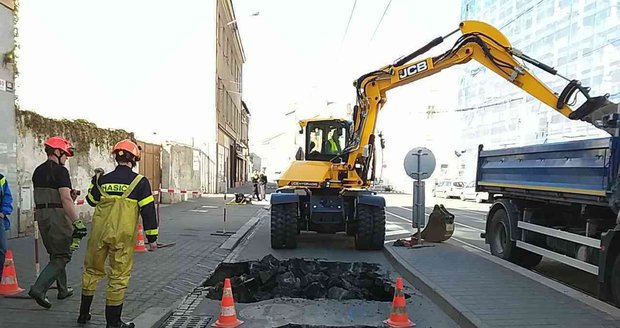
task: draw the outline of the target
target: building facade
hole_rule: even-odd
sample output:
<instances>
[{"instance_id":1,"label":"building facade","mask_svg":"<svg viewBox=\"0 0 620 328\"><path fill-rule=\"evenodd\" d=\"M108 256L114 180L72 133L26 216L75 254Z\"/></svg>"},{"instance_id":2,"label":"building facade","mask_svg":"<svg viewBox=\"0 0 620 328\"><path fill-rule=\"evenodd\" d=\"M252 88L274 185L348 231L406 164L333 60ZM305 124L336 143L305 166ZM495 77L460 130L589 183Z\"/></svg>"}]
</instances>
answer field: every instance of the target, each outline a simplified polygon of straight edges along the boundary
<instances>
[{"instance_id":1,"label":"building facade","mask_svg":"<svg viewBox=\"0 0 620 328\"><path fill-rule=\"evenodd\" d=\"M217 0L217 16L216 20L217 32L216 58L217 66L217 99L216 103L217 117L217 154L216 161L218 177L218 192L224 192L226 188L234 187L247 178L244 174L248 159L247 140L243 141L243 129L244 109L242 101L242 67L245 60L245 56L236 22L236 18L231 0ZM244 118L248 119L249 115Z\"/></svg>"},{"instance_id":2,"label":"building facade","mask_svg":"<svg viewBox=\"0 0 620 328\"><path fill-rule=\"evenodd\" d=\"M15 56L14 52L15 47L14 30L14 16L15 4L13 0L0 0L0 132L0 172L5 176L13 195L13 205L14 209L11 219L13 223L9 236L13 237L18 235L19 225L20 208L18 207L20 195L20 189L17 183L17 176L19 173L17 168L16 149L16 143L17 139L15 113L15 83L14 78L15 73L14 66Z\"/></svg>"},{"instance_id":3,"label":"building facade","mask_svg":"<svg viewBox=\"0 0 620 328\"><path fill-rule=\"evenodd\" d=\"M501 1L479 0L463 0L461 11L462 20L480 20L499 28L510 40L513 47L538 60L558 70L563 76L580 80L583 84L592 88L592 95L611 94L611 100L617 102L620 98L620 1L574 0L511 0ZM460 80L458 103L462 127L461 144L458 148L466 152L458 159L462 162L464 178L474 179L475 171L475 161L478 145L483 144L488 149L601 137L606 134L586 123L571 121L477 63L472 61L463 68ZM568 82L534 67L528 67L536 76L559 94Z\"/></svg>"}]
</instances>

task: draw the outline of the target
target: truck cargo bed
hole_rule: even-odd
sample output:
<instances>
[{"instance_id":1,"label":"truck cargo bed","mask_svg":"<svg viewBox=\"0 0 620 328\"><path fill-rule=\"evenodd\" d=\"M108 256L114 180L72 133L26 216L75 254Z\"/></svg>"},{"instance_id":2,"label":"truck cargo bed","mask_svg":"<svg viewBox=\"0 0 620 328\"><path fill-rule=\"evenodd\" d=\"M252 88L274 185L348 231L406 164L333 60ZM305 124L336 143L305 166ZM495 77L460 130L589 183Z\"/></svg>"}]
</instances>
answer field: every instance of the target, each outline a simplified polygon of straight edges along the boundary
<instances>
[{"instance_id":1,"label":"truck cargo bed","mask_svg":"<svg viewBox=\"0 0 620 328\"><path fill-rule=\"evenodd\" d=\"M617 146L618 138L602 138L594 139L493 150L483 150L482 144L479 148L477 170L476 187L477 191L484 191L493 194L501 194L508 197L560 202L590 204L606 206L618 169L618 152L614 151Z\"/></svg>"}]
</instances>

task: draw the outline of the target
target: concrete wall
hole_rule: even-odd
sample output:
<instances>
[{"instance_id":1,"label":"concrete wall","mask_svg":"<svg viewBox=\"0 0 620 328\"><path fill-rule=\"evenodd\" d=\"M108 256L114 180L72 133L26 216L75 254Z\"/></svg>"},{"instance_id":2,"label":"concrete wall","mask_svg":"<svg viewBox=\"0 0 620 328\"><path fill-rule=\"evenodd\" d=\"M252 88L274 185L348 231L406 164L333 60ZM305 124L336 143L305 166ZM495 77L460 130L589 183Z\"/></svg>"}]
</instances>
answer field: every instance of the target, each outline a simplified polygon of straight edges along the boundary
<instances>
[{"instance_id":1,"label":"concrete wall","mask_svg":"<svg viewBox=\"0 0 620 328\"><path fill-rule=\"evenodd\" d=\"M215 173L213 169L213 165L214 161L204 152L198 149L185 145L174 143L165 143L162 147L162 189L172 188L176 190L184 189L189 191L212 192L214 186L209 183ZM193 195L189 194L180 194L162 193L162 203L173 203L185 200Z\"/></svg>"},{"instance_id":2,"label":"concrete wall","mask_svg":"<svg viewBox=\"0 0 620 328\"><path fill-rule=\"evenodd\" d=\"M115 163L110 155L110 151L115 142L125 138L131 138L132 134L122 130L110 130L98 128L91 123L79 120L73 121L48 119L32 112L16 110L18 135L17 146L17 183L13 187L13 193L22 197L16 198L19 208L13 217L15 222L19 222L19 234L30 233L33 229L33 217L32 174L35 168L46 160L43 143L46 138L53 135L59 135L69 139L76 148L76 155L68 160L66 165L69 171L73 187L80 190L82 194L77 199L84 199L89 184L95 168L100 167L108 172L114 169ZM92 209L87 203L77 207L81 220L91 221Z\"/></svg>"},{"instance_id":3,"label":"concrete wall","mask_svg":"<svg viewBox=\"0 0 620 328\"><path fill-rule=\"evenodd\" d=\"M17 174L16 149L16 136L15 117L14 68L12 63L4 63L5 54L11 52L14 46L14 27L13 11L8 8L13 6L12 1L3 1L0 5L0 132L0 172L5 176L14 195L14 199L18 199L18 192L16 174ZM17 224L13 224L10 234L13 237L17 235L19 229ZM14 214L10 216L12 221L16 221L17 216ZM17 208L17 201L14 200L14 207Z\"/></svg>"}]
</instances>

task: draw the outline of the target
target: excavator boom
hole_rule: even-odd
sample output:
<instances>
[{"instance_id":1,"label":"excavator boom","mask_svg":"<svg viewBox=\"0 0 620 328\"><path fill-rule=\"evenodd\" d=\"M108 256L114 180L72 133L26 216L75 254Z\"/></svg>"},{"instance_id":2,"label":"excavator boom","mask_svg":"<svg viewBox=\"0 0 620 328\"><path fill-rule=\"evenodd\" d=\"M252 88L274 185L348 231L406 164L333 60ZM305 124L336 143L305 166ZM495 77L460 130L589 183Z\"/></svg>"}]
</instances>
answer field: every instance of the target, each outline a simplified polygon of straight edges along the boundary
<instances>
[{"instance_id":1,"label":"excavator boom","mask_svg":"<svg viewBox=\"0 0 620 328\"><path fill-rule=\"evenodd\" d=\"M347 167L357 167L356 175L367 184L368 167L374 144L374 132L378 113L387 100L386 92L392 89L430 76L455 65L464 64L473 59L569 119L586 121L595 124L605 115L609 114L609 110L599 110L603 108L614 108L607 99L608 95L590 98L589 88L583 86L576 80L570 80L562 76L553 68L529 57L513 47L508 40L500 31L488 24L477 21L465 21L459 24L459 28L446 36L437 38L422 48L390 65L363 75L354 82L357 92L357 103L354 111L353 126L354 132L347 145L346 151L349 153ZM556 75L568 81L568 85L560 95L558 95L528 71L517 59L525 61L551 74ZM462 35L451 49L439 55L410 63L409 62L442 42L447 37L461 30ZM575 111L569 107L570 100L578 90L587 98L586 102ZM354 176L351 180L356 180Z\"/></svg>"}]
</instances>

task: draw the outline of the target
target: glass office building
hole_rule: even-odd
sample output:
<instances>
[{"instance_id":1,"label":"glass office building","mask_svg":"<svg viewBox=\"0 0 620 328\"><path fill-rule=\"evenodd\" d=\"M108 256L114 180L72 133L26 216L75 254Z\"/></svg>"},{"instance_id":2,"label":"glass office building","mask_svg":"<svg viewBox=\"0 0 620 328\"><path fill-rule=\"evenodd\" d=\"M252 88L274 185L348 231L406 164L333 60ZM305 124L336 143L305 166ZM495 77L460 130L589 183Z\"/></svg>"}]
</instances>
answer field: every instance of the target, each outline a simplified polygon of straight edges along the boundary
<instances>
[{"instance_id":1,"label":"glass office building","mask_svg":"<svg viewBox=\"0 0 620 328\"><path fill-rule=\"evenodd\" d=\"M461 20L480 20L499 28L510 40L513 47L536 59L557 69L559 73L569 78L581 80L584 85L592 88L591 95L610 94L611 101L620 102L620 0L462 0ZM473 60L463 67L459 83L458 107L455 113L461 117L462 131L459 148L468 155L459 158L464 178L472 178L475 171L475 158L478 144L484 144L485 149L491 149L552 142L602 137L606 134L586 123L571 121L540 102ZM566 81L529 65L529 70L558 93L565 87Z\"/></svg>"}]
</instances>

